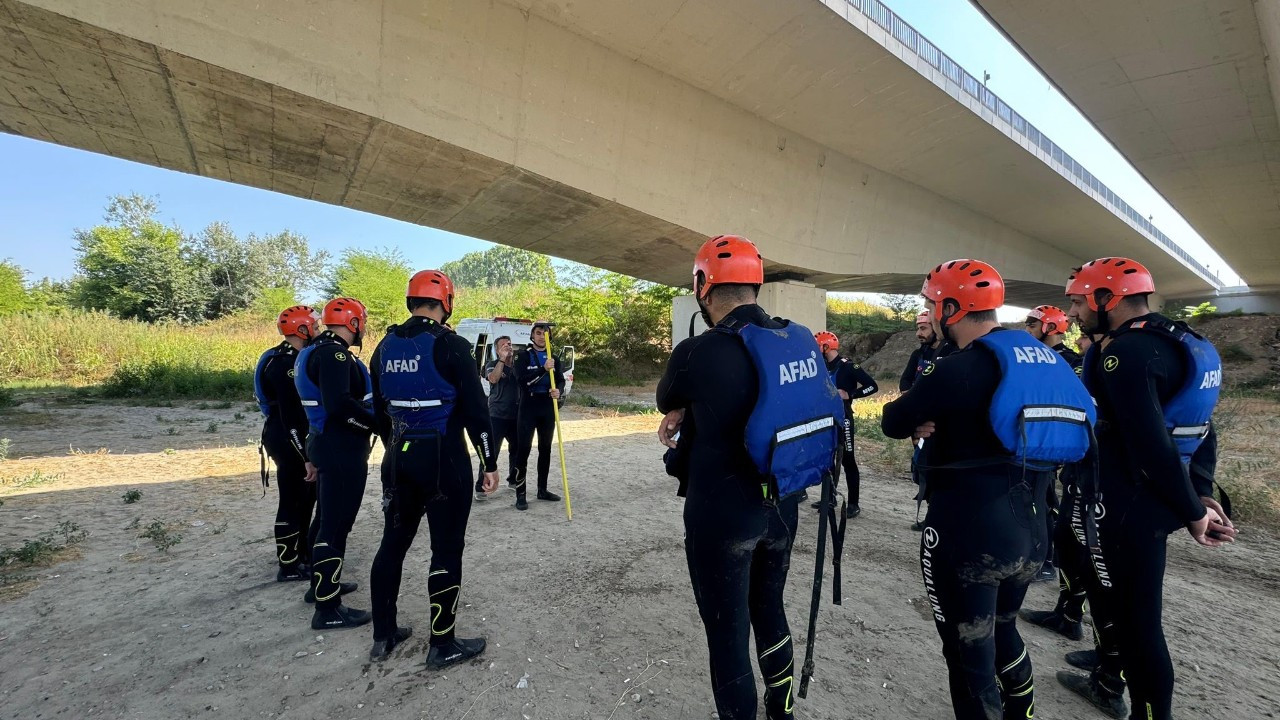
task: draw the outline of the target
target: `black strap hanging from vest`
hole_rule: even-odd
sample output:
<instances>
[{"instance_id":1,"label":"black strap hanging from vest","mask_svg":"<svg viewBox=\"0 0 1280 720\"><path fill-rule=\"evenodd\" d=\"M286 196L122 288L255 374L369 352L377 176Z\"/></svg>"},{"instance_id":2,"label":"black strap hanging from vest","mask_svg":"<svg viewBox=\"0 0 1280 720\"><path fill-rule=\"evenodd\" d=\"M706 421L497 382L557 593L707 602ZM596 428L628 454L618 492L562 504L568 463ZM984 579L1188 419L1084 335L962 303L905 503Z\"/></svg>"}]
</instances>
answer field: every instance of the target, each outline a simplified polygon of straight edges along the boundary
<instances>
[{"instance_id":1,"label":"black strap hanging from vest","mask_svg":"<svg viewBox=\"0 0 1280 720\"><path fill-rule=\"evenodd\" d=\"M261 439L258 446L258 451L260 458L260 474L263 487L263 497L265 497L269 483L269 470L266 455Z\"/></svg>"},{"instance_id":2,"label":"black strap hanging from vest","mask_svg":"<svg viewBox=\"0 0 1280 720\"><path fill-rule=\"evenodd\" d=\"M828 528L829 523L832 541L833 563L833 603L841 605L841 584L840 557L842 553L846 521L843 517L837 522L835 511L835 477L833 473L825 473L822 484L814 577L806 643L806 651L798 694L799 698L805 699L809 682L815 671L814 653L818 611L821 603L822 586ZM847 501L842 500L840 515L845 515Z\"/></svg>"}]
</instances>

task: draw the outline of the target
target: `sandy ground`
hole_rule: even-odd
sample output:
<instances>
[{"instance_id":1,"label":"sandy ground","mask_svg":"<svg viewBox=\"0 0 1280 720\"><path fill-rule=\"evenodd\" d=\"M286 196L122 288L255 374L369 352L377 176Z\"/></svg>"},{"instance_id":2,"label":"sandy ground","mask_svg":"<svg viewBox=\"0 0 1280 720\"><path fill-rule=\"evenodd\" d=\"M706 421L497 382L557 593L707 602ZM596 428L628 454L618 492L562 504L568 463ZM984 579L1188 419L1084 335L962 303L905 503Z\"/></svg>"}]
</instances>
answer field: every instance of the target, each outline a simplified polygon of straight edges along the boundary
<instances>
[{"instance_id":1,"label":"sandy ground","mask_svg":"<svg viewBox=\"0 0 1280 720\"><path fill-rule=\"evenodd\" d=\"M566 411L565 435L575 520L567 524L561 504L535 502L527 513L515 512L510 489L474 506L468 538L459 631L489 637L483 658L439 674L424 670L425 638L419 633L382 666L369 664L370 629L318 633L309 629L310 607L301 602L302 586L275 583L272 541L275 489L262 499L256 450L257 421L244 404L225 409L34 405L0 416L0 436L12 438L12 459L0 464L0 547L13 548L69 519L89 532L88 538L52 567L2 571L31 577L0 592L0 718L556 718L712 718L713 711L702 631L688 583L682 545L681 501L661 469L652 416L601 417ZM924 605L910 488L899 472L864 472L863 515L851 528L845 550L845 605L824 603L819 623L817 676L797 718L950 718L939 642ZM1196 548L1184 534L1171 541L1165 621L1180 681L1176 706L1181 717L1280 718L1280 541L1247 527L1236 546L1217 553ZM1065 651L1082 647L1035 628L1023 628L1036 667L1040 718L1098 718L1051 679ZM347 579L362 583L348 604L367 608L367 572L380 535L376 475L373 471L349 547ZM788 605L798 649L804 637L817 522L806 514L794 554ZM426 539L422 537L409 557L400 605L402 622L422 627L425 620ZM153 520L165 521L184 537L166 556L137 534ZM62 476L45 484L14 491L11 480L38 471ZM1038 584L1029 593L1028 606L1048 607L1057 588ZM124 504L120 494L131 488L144 492L137 504Z\"/></svg>"}]
</instances>

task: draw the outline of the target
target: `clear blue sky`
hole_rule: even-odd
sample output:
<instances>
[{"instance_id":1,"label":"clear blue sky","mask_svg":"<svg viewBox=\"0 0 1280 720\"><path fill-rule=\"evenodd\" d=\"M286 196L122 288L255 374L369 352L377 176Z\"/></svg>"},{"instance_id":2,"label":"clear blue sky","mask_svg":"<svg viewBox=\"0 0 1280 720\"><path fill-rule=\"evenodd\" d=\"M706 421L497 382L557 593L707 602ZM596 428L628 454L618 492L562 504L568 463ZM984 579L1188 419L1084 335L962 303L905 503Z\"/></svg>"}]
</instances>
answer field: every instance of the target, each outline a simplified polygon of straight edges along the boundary
<instances>
[{"instance_id":1,"label":"clear blue sky","mask_svg":"<svg viewBox=\"0 0 1280 720\"><path fill-rule=\"evenodd\" d=\"M74 230L99 224L109 195L134 192L158 197L162 218L194 234L213 221L227 221L238 235L271 233L287 228L306 236L315 248L337 253L347 247L398 247L415 267L434 267L472 251L491 247L490 243L343 208L157 168L0 133L0 259L11 258L30 272L31 281L46 276L61 278L74 272ZM989 87L1143 213L1153 215L1156 224L1214 271L1228 267L1124 160L965 0L887 0L887 4L976 77L990 71ZM1238 278L1224 270L1222 279L1232 285Z\"/></svg>"}]
</instances>

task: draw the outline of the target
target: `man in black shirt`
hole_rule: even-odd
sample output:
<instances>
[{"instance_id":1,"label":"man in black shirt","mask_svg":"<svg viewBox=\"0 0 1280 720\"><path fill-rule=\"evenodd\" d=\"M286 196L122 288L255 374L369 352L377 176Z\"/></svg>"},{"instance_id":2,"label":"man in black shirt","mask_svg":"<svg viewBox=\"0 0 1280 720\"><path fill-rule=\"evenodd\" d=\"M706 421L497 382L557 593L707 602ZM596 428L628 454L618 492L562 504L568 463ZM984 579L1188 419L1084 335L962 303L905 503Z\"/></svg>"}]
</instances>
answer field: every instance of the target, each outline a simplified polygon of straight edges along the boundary
<instances>
[{"instance_id":1,"label":"man in black shirt","mask_svg":"<svg viewBox=\"0 0 1280 720\"><path fill-rule=\"evenodd\" d=\"M856 363L839 354L839 339L834 333L823 331L815 336L825 361L825 368L842 399L845 412L842 433L843 451L841 462L847 486L847 502L846 517L851 520L860 514L860 473L855 456L853 400L857 398L866 398L878 392L879 388L874 379ZM821 500L812 505L816 508L821 507Z\"/></svg>"},{"instance_id":2,"label":"man in black shirt","mask_svg":"<svg viewBox=\"0 0 1280 720\"><path fill-rule=\"evenodd\" d=\"M1034 697L1031 661L1016 626L1017 613L1036 569L1042 564L1047 543L1045 524L1035 520L1046 512L1045 495L1055 457L1035 454L1040 446L1018 430L1034 412L1053 410L1034 425L1056 442L1040 444L1064 448L1062 456L1078 459L1088 447L1087 423L1091 402L1077 382L1074 394L1058 395L1055 387L1064 379L1076 383L1068 367L1025 333L1001 329L994 312L1004 301L1003 281L992 266L975 260L957 260L937 266L926 278L924 293L941 335L954 342L958 350L926 367L911 389L884 407L881 426L887 437L925 439L920 461L930 501L921 543L921 564L926 592L943 645L954 712L958 720L1032 717Z\"/></svg>"},{"instance_id":3,"label":"man in black shirt","mask_svg":"<svg viewBox=\"0 0 1280 720\"><path fill-rule=\"evenodd\" d=\"M471 463L463 432L468 435L481 454L484 493L497 488L496 455L486 400L473 363L470 344L445 325L453 309L452 280L437 270L423 270L409 280L405 302L412 316L404 323L390 327L371 357L375 415L386 452L382 465L384 528L382 541L372 566L371 591L375 640L369 659L379 662L412 634L410 629L397 624L397 606L404 561L425 513L430 533L431 556L427 582L428 599L431 610L427 667L439 670L482 653L486 645L484 638L456 638L455 629L462 577L462 558L471 503Z\"/></svg>"},{"instance_id":4,"label":"man in black shirt","mask_svg":"<svg viewBox=\"0 0 1280 720\"><path fill-rule=\"evenodd\" d=\"M255 394L264 418L261 444L276 466L279 498L274 530L279 567L276 581L309 581L310 539L312 513L316 502L314 466L307 460L305 444L308 422L294 383L294 364L299 351L319 333L320 314L308 306L293 306L279 313L277 326L284 340L261 356L255 372ZM264 463L263 482L267 480Z\"/></svg>"},{"instance_id":5,"label":"man in black shirt","mask_svg":"<svg viewBox=\"0 0 1280 720\"><path fill-rule=\"evenodd\" d=\"M901 376L898 389L903 392L909 390L918 378L927 364L935 359L937 350L942 343L942 339L934 330L929 310L925 309L916 316L916 338L921 344L912 354Z\"/></svg>"},{"instance_id":6,"label":"man in black shirt","mask_svg":"<svg viewBox=\"0 0 1280 720\"><path fill-rule=\"evenodd\" d=\"M555 407L564 386L564 377L559 359L549 355L546 344L546 332L550 327L550 323L535 323L531 331L531 344L517 354L514 360L514 368L518 390L517 451L515 458L516 482L516 509L527 510L526 490L527 466L536 432L538 444L537 483L537 499L557 502L561 498L547 489L551 459L551 447L555 429ZM553 371L555 386L551 384Z\"/></svg>"},{"instance_id":7,"label":"man in black shirt","mask_svg":"<svg viewBox=\"0 0 1280 720\"><path fill-rule=\"evenodd\" d=\"M369 439L374 427L371 380L367 368L349 349L361 345L366 332L367 312L363 304L352 298L338 298L325 305L322 318L327 330L300 352L295 364L295 384L309 423L306 452L317 469L319 526L312 552L312 584L304 599L316 604L311 627L318 630L354 627L370 622L369 612L344 606L340 596L356 590L356 584L341 582L347 539L359 510L367 476L367 461L371 448Z\"/></svg>"},{"instance_id":8,"label":"man in black shirt","mask_svg":"<svg viewBox=\"0 0 1280 720\"><path fill-rule=\"evenodd\" d=\"M1068 672L1057 673L1059 681L1115 718L1124 716L1123 683L1127 679L1134 716L1154 720L1170 719L1174 681L1173 669L1162 627L1162 595L1168 535L1184 526L1197 543L1214 548L1234 539L1235 532L1211 497L1201 497L1187 467L1210 430L1210 418L1221 382L1221 363L1211 345L1189 329L1150 310L1147 299L1154 290L1154 279L1143 265L1127 258L1100 258L1077 269L1068 282L1069 314L1086 334L1105 334L1087 355L1082 376L1098 407L1099 488L1098 535L1107 576L1098 575L1099 593L1089 593L1095 623L1111 629L1118 653L1101 652L1099 668L1088 677ZM1107 666L1117 656L1121 667Z\"/></svg>"},{"instance_id":9,"label":"man in black shirt","mask_svg":"<svg viewBox=\"0 0 1280 720\"><path fill-rule=\"evenodd\" d=\"M518 400L519 386L514 368L514 353L509 336L500 336L494 341L495 359L484 367L484 375L490 386L488 400L492 429L492 440L495 445L495 455L499 455L504 441L507 443L509 471L506 484L514 488L517 484L516 474ZM483 467L475 484L475 498L480 501L488 496L482 489Z\"/></svg>"}]
</instances>

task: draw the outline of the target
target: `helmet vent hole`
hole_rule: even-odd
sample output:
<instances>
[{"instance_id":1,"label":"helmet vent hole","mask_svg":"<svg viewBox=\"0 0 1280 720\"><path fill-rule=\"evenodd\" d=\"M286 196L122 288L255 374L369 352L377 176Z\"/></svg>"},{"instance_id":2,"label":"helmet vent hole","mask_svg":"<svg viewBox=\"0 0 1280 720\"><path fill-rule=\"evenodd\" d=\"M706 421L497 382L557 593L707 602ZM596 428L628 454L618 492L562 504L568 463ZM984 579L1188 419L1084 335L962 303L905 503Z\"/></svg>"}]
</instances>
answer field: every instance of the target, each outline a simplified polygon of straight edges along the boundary
<instances>
[{"instance_id":1,"label":"helmet vent hole","mask_svg":"<svg viewBox=\"0 0 1280 720\"><path fill-rule=\"evenodd\" d=\"M722 252L717 255L717 258L722 259L727 259L732 257L732 253L728 252Z\"/></svg>"},{"instance_id":2,"label":"helmet vent hole","mask_svg":"<svg viewBox=\"0 0 1280 720\"><path fill-rule=\"evenodd\" d=\"M982 280L984 281L978 281L975 285L982 288L988 287L992 284L988 281Z\"/></svg>"},{"instance_id":3,"label":"helmet vent hole","mask_svg":"<svg viewBox=\"0 0 1280 720\"><path fill-rule=\"evenodd\" d=\"M983 271L980 269L975 269L969 272L970 277L976 277L982 274Z\"/></svg>"},{"instance_id":4,"label":"helmet vent hole","mask_svg":"<svg viewBox=\"0 0 1280 720\"><path fill-rule=\"evenodd\" d=\"M1123 271L1123 274L1133 274L1138 272L1136 268L1128 268Z\"/></svg>"}]
</instances>

